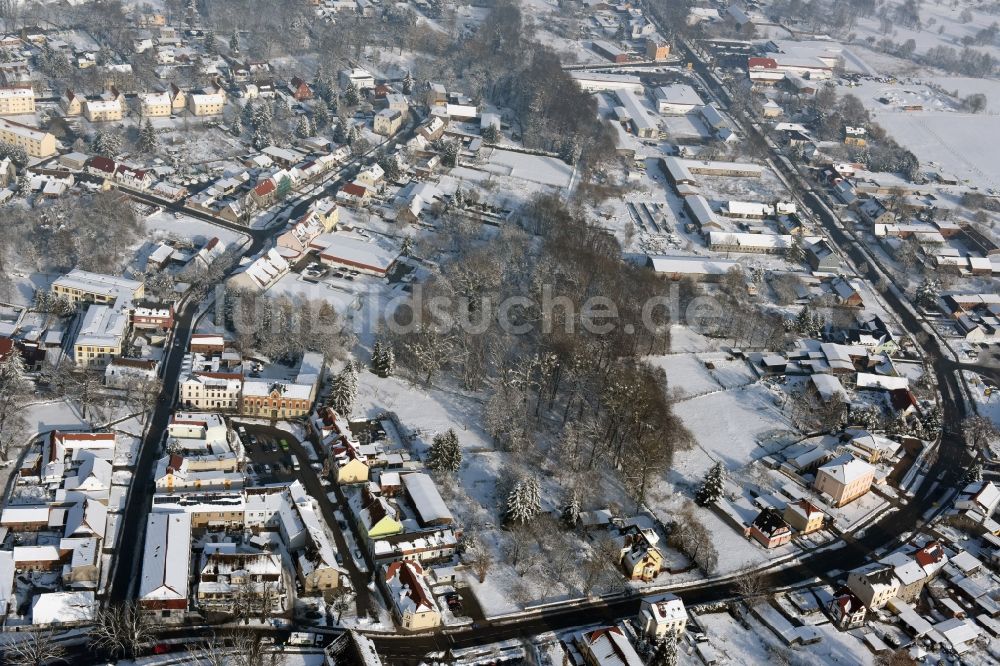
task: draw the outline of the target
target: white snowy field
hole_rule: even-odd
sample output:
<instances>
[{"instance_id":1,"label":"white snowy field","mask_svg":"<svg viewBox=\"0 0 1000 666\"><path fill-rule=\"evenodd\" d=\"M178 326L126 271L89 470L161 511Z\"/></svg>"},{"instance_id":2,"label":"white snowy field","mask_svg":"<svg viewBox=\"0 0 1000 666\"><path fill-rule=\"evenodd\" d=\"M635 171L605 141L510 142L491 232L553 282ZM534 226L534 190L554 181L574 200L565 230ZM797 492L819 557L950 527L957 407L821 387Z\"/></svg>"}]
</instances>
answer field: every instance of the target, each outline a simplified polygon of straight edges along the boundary
<instances>
[{"instance_id":1,"label":"white snowy field","mask_svg":"<svg viewBox=\"0 0 1000 666\"><path fill-rule=\"evenodd\" d=\"M876 119L898 142L913 152L924 165L932 161L941 165L941 169L981 189L1000 188L1000 160L995 159L1000 149L1000 116L987 114L974 114L939 112L935 111L908 113L878 113Z\"/></svg>"},{"instance_id":2,"label":"white snowy field","mask_svg":"<svg viewBox=\"0 0 1000 666\"><path fill-rule=\"evenodd\" d=\"M769 452L759 444L761 439L779 430L791 430L791 424L775 403L775 396L765 385L754 385L728 390L678 402L674 409L698 443L691 449L676 455L672 475L678 476L674 480L696 485L715 461L721 461L729 471L735 471Z\"/></svg>"},{"instance_id":3,"label":"white snowy field","mask_svg":"<svg viewBox=\"0 0 1000 666\"><path fill-rule=\"evenodd\" d=\"M201 244L215 237L227 245L240 242L248 237L244 234L185 215L175 217L173 213L160 212L149 216L144 221L145 226L152 239L159 240L173 238L189 240L197 244Z\"/></svg>"}]
</instances>

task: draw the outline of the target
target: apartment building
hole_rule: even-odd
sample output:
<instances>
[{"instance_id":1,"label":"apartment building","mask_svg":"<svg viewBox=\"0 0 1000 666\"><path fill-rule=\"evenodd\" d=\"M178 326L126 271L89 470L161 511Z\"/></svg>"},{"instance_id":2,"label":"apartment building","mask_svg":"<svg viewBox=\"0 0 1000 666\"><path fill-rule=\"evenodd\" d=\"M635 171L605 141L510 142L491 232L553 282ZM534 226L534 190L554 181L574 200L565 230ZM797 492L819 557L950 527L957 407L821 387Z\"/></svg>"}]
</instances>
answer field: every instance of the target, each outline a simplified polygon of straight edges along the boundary
<instances>
[{"instance_id":1,"label":"apartment building","mask_svg":"<svg viewBox=\"0 0 1000 666\"><path fill-rule=\"evenodd\" d=\"M74 345L74 355L77 366L94 369L103 369L116 357L122 355L123 348L129 325L129 313L118 306L91 304L86 312Z\"/></svg>"},{"instance_id":2,"label":"apartment building","mask_svg":"<svg viewBox=\"0 0 1000 666\"><path fill-rule=\"evenodd\" d=\"M238 373L220 372L195 372L183 379L180 386L180 400L185 409L228 411L235 411L239 408L243 379L242 375Z\"/></svg>"},{"instance_id":3,"label":"apartment building","mask_svg":"<svg viewBox=\"0 0 1000 666\"><path fill-rule=\"evenodd\" d=\"M35 112L35 97L34 90L29 87L4 87L0 89L0 115L9 115L32 114Z\"/></svg>"},{"instance_id":4,"label":"apartment building","mask_svg":"<svg viewBox=\"0 0 1000 666\"><path fill-rule=\"evenodd\" d=\"M165 92L160 92L156 93L145 93L139 95L140 108L141 114L144 118L161 117L169 117L173 111L173 108L170 96Z\"/></svg>"},{"instance_id":5,"label":"apartment building","mask_svg":"<svg viewBox=\"0 0 1000 666\"><path fill-rule=\"evenodd\" d=\"M101 304L110 304L116 302L121 295L131 301L141 298L144 293L144 286L143 282L75 269L53 282L51 289L54 294L65 299L74 304L85 302Z\"/></svg>"},{"instance_id":6,"label":"apartment building","mask_svg":"<svg viewBox=\"0 0 1000 666\"><path fill-rule=\"evenodd\" d=\"M216 115L222 114L226 103L226 96L224 92L218 92L209 94L189 94L187 100L188 104L188 108L193 115L198 117Z\"/></svg>"},{"instance_id":7,"label":"apartment building","mask_svg":"<svg viewBox=\"0 0 1000 666\"><path fill-rule=\"evenodd\" d=\"M23 148L29 157L41 158L50 157L56 153L56 146L55 137L50 133L25 125L0 118L0 142L5 143Z\"/></svg>"}]
</instances>

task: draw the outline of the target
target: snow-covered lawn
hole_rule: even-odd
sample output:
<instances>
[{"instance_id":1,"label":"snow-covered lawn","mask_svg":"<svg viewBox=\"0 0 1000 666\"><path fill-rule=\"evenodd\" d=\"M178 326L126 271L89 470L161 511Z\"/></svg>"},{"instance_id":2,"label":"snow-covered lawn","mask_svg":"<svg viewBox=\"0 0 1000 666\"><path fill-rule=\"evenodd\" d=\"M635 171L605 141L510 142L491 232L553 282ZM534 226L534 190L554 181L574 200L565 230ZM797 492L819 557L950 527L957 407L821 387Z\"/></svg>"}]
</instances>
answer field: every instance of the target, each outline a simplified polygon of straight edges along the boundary
<instances>
[{"instance_id":1,"label":"snow-covered lawn","mask_svg":"<svg viewBox=\"0 0 1000 666\"><path fill-rule=\"evenodd\" d=\"M219 226L182 214L178 218L172 213L160 212L149 216L144 221L147 231L154 240L158 240L174 238L189 240L200 245L217 236L227 246L246 240L246 236L230 229Z\"/></svg>"},{"instance_id":2,"label":"snow-covered lawn","mask_svg":"<svg viewBox=\"0 0 1000 666\"><path fill-rule=\"evenodd\" d=\"M933 161L940 164L943 171L950 173L983 189L1000 187L1000 163L995 158L1000 148L1000 116L985 114L970 114L934 111L909 113L879 113L875 119L902 145L907 147L924 163Z\"/></svg>"},{"instance_id":3,"label":"snow-covered lawn","mask_svg":"<svg viewBox=\"0 0 1000 666\"><path fill-rule=\"evenodd\" d=\"M752 385L747 387L718 392L679 402L674 408L698 444L690 450L676 454L673 474L689 484L697 484L714 461L720 460L728 470L734 471L769 452L760 445L760 440L775 431L792 429L790 422L775 404L774 394L763 385Z\"/></svg>"},{"instance_id":4,"label":"snow-covered lawn","mask_svg":"<svg viewBox=\"0 0 1000 666\"><path fill-rule=\"evenodd\" d=\"M841 632L828 623L814 627L823 635L821 642L801 647L786 647L778 637L755 618L748 617L749 629L745 629L728 612L698 615L697 620L701 624L718 659L717 664L735 664L733 665L780 663L773 655L775 651L792 657L792 663L846 664L865 666L873 663L872 655L862 643L851 634ZM686 645L681 648L682 664L702 664L696 654L690 653Z\"/></svg>"}]
</instances>

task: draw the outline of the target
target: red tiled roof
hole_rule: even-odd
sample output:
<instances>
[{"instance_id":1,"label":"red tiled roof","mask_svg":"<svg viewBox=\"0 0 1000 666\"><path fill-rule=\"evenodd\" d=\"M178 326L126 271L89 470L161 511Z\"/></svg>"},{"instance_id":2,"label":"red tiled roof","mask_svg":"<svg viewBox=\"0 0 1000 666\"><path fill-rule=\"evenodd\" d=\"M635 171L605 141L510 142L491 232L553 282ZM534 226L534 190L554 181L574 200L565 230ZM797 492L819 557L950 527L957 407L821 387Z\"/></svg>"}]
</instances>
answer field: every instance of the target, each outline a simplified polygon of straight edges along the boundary
<instances>
[{"instance_id":1,"label":"red tiled roof","mask_svg":"<svg viewBox=\"0 0 1000 666\"><path fill-rule=\"evenodd\" d=\"M777 69L777 63L775 59L763 57L752 57L748 59L748 68L753 69L757 68L768 69Z\"/></svg>"},{"instance_id":2,"label":"red tiled roof","mask_svg":"<svg viewBox=\"0 0 1000 666\"><path fill-rule=\"evenodd\" d=\"M87 166L109 173L114 173L116 170L116 164L113 160L100 156L92 156L87 162Z\"/></svg>"},{"instance_id":3,"label":"red tiled roof","mask_svg":"<svg viewBox=\"0 0 1000 666\"><path fill-rule=\"evenodd\" d=\"M267 179L255 187L254 191L258 196L262 197L276 190L275 182L271 179Z\"/></svg>"},{"instance_id":4,"label":"red tiled roof","mask_svg":"<svg viewBox=\"0 0 1000 666\"><path fill-rule=\"evenodd\" d=\"M931 541L922 548L916 551L914 556L919 565L923 567L940 562L945 557L944 549L940 542L936 541Z\"/></svg>"},{"instance_id":5,"label":"red tiled roof","mask_svg":"<svg viewBox=\"0 0 1000 666\"><path fill-rule=\"evenodd\" d=\"M341 189L342 192L351 196L358 197L364 197L368 190L364 187L353 183L349 183L344 185Z\"/></svg>"}]
</instances>

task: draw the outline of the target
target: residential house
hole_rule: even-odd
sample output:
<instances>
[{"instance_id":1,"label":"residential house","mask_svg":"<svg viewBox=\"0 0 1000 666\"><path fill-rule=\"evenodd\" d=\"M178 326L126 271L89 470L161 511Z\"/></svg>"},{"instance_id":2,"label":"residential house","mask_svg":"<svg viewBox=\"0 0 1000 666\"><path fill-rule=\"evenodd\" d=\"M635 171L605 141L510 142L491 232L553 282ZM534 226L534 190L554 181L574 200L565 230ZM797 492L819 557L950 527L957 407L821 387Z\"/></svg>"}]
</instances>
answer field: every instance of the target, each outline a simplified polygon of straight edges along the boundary
<instances>
[{"instance_id":1,"label":"residential house","mask_svg":"<svg viewBox=\"0 0 1000 666\"><path fill-rule=\"evenodd\" d=\"M815 489L828 498L833 505L838 507L843 506L864 495L868 492L874 480L874 469L870 464L855 458L848 453L825 464L818 469L814 483Z\"/></svg>"},{"instance_id":2,"label":"residential house","mask_svg":"<svg viewBox=\"0 0 1000 666\"><path fill-rule=\"evenodd\" d=\"M900 584L895 596L906 602L913 602L918 598L928 579L925 572L919 563L912 555L901 552L896 552L880 560L881 564L892 567L893 573Z\"/></svg>"},{"instance_id":3,"label":"residential house","mask_svg":"<svg viewBox=\"0 0 1000 666\"><path fill-rule=\"evenodd\" d=\"M220 89L210 93L192 93L187 96L187 102L188 108L192 114L197 117L202 117L222 114L226 103L226 93Z\"/></svg>"},{"instance_id":4,"label":"residential house","mask_svg":"<svg viewBox=\"0 0 1000 666\"><path fill-rule=\"evenodd\" d=\"M395 109L387 108L381 110L375 114L373 125L373 129L375 133L385 136L391 136L398 132L404 121L405 117L403 112Z\"/></svg>"},{"instance_id":5,"label":"residential house","mask_svg":"<svg viewBox=\"0 0 1000 666\"><path fill-rule=\"evenodd\" d=\"M141 384L154 382L158 377L159 363L151 359L115 358L110 361L105 370L105 385L113 388L124 389L133 388Z\"/></svg>"},{"instance_id":6,"label":"residential house","mask_svg":"<svg viewBox=\"0 0 1000 666\"><path fill-rule=\"evenodd\" d=\"M404 528L399 520L397 510L389 504L385 498L380 496L373 496L364 488L360 500L361 508L355 507L355 516L363 536L370 541L402 533Z\"/></svg>"},{"instance_id":7,"label":"residential house","mask_svg":"<svg viewBox=\"0 0 1000 666\"><path fill-rule=\"evenodd\" d=\"M69 117L82 115L83 111L83 98L75 94L73 90L66 89L60 97L59 104L65 116Z\"/></svg>"},{"instance_id":8,"label":"residential house","mask_svg":"<svg viewBox=\"0 0 1000 666\"><path fill-rule=\"evenodd\" d=\"M118 305L105 305L93 304L88 307L74 343L74 360L79 367L103 370L113 358L121 355L129 327L129 313Z\"/></svg>"},{"instance_id":9,"label":"residential house","mask_svg":"<svg viewBox=\"0 0 1000 666\"><path fill-rule=\"evenodd\" d=\"M232 613L240 606L247 603L266 606L248 609L252 612L281 613L284 606L284 578L280 555L267 552L237 552L234 544L207 544L199 565L196 595L197 604L205 610Z\"/></svg>"},{"instance_id":10,"label":"residential house","mask_svg":"<svg viewBox=\"0 0 1000 666\"><path fill-rule=\"evenodd\" d=\"M77 269L73 269L68 273L56 279L51 286L52 293L74 304L85 303L112 304L122 298L133 300L141 298L144 293L144 286L142 282L119 277L94 273Z\"/></svg>"},{"instance_id":11,"label":"residential house","mask_svg":"<svg viewBox=\"0 0 1000 666\"><path fill-rule=\"evenodd\" d=\"M336 195L336 199L338 203L344 206L352 208L361 208L367 206L370 202L372 194L370 190L362 185L351 183L345 183L338 191Z\"/></svg>"},{"instance_id":12,"label":"residential house","mask_svg":"<svg viewBox=\"0 0 1000 666\"><path fill-rule=\"evenodd\" d=\"M181 380L180 387L180 402L187 409L233 412L239 408L243 379L242 374L229 372L193 372Z\"/></svg>"},{"instance_id":13,"label":"residential house","mask_svg":"<svg viewBox=\"0 0 1000 666\"><path fill-rule=\"evenodd\" d=\"M662 641L669 632L678 637L685 631L687 623L687 614L682 600L673 594L668 593L659 596L643 598L640 609L639 621L645 635L650 641L657 642Z\"/></svg>"},{"instance_id":14,"label":"residential house","mask_svg":"<svg viewBox=\"0 0 1000 666\"><path fill-rule=\"evenodd\" d=\"M842 587L833 594L829 609L835 625L842 630L852 629L860 626L864 623L867 612L867 608L858 596L848 587Z\"/></svg>"},{"instance_id":15,"label":"residential house","mask_svg":"<svg viewBox=\"0 0 1000 666\"><path fill-rule=\"evenodd\" d=\"M616 626L611 626L585 632L578 636L575 641L587 666L643 666L644 662L640 657L622 629Z\"/></svg>"},{"instance_id":16,"label":"residential house","mask_svg":"<svg viewBox=\"0 0 1000 666\"><path fill-rule=\"evenodd\" d=\"M799 533L806 534L822 529L826 520L826 514L805 498L788 503L785 508L782 516L785 522Z\"/></svg>"},{"instance_id":17,"label":"residential house","mask_svg":"<svg viewBox=\"0 0 1000 666\"><path fill-rule=\"evenodd\" d=\"M155 92L151 93L143 93L139 95L140 109L141 116L144 118L163 117L169 117L173 112L173 108L169 94L165 92Z\"/></svg>"},{"instance_id":18,"label":"residential house","mask_svg":"<svg viewBox=\"0 0 1000 666\"><path fill-rule=\"evenodd\" d=\"M872 563L850 572L848 576L847 586L862 602L869 609L879 609L883 607L898 594L900 587L900 580L895 576L893 567L878 563Z\"/></svg>"},{"instance_id":19,"label":"residential house","mask_svg":"<svg viewBox=\"0 0 1000 666\"><path fill-rule=\"evenodd\" d=\"M431 630L441 625L441 614L433 595L425 579L423 567L417 562L398 561L391 563L384 567L379 581L392 604L392 610L403 629L409 631L420 631Z\"/></svg>"},{"instance_id":20,"label":"residential house","mask_svg":"<svg viewBox=\"0 0 1000 666\"><path fill-rule=\"evenodd\" d=\"M657 546L659 539L658 535L652 530L642 530L633 526L624 533L621 551L619 557L619 562L629 580L639 580L645 582L653 581L662 570L664 557Z\"/></svg>"},{"instance_id":21,"label":"residential house","mask_svg":"<svg viewBox=\"0 0 1000 666\"><path fill-rule=\"evenodd\" d=\"M313 98L313 92L307 83L301 78L296 76L291 79L288 88L293 98L297 101L306 101Z\"/></svg>"},{"instance_id":22,"label":"residential house","mask_svg":"<svg viewBox=\"0 0 1000 666\"><path fill-rule=\"evenodd\" d=\"M770 507L763 509L745 530L745 536L755 540L768 549L782 546L790 542L792 534L789 525L784 520L781 513L776 509Z\"/></svg>"},{"instance_id":23,"label":"residential house","mask_svg":"<svg viewBox=\"0 0 1000 666\"><path fill-rule=\"evenodd\" d=\"M171 83L168 88L168 93L171 103L172 113L178 113L184 110L187 105L187 96L185 92L173 83Z\"/></svg>"},{"instance_id":24,"label":"residential house","mask_svg":"<svg viewBox=\"0 0 1000 666\"><path fill-rule=\"evenodd\" d=\"M840 269L840 263L839 259L827 241L824 239L810 245L805 249L806 259L812 270L817 272L834 273Z\"/></svg>"},{"instance_id":25,"label":"residential house","mask_svg":"<svg viewBox=\"0 0 1000 666\"><path fill-rule=\"evenodd\" d=\"M123 94L113 87L97 98L87 99L84 104L84 115L89 122L96 122L120 121L124 118L125 110L125 99Z\"/></svg>"}]
</instances>

